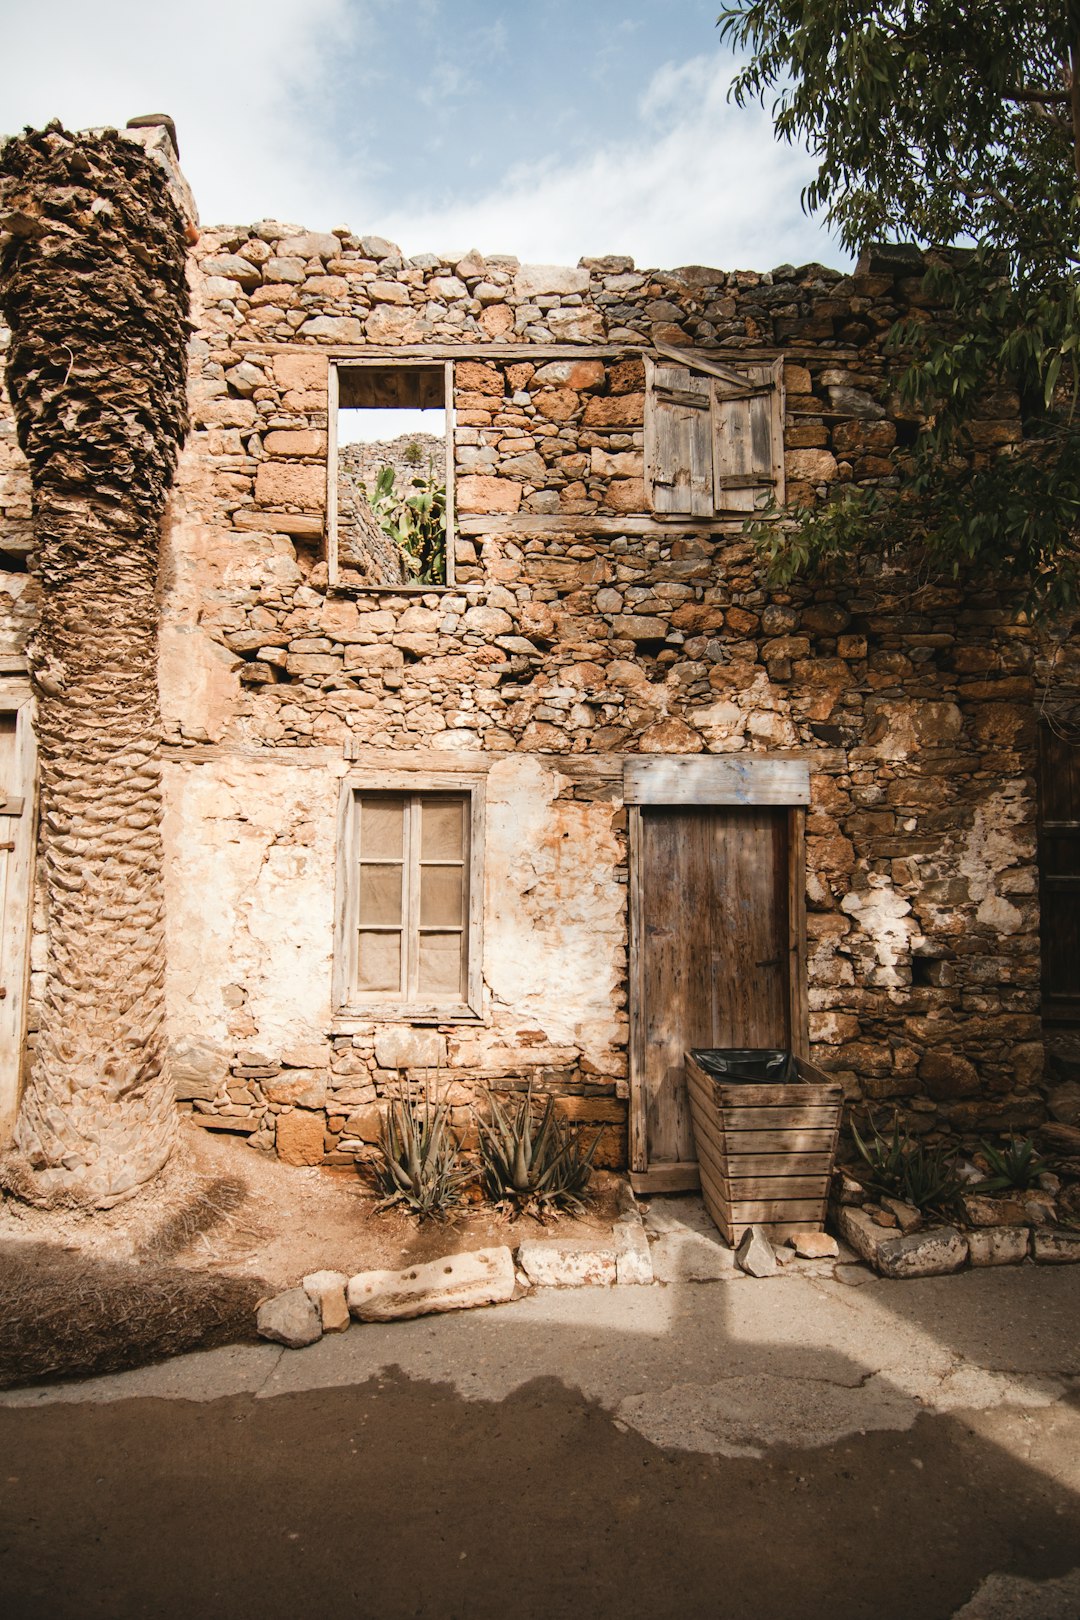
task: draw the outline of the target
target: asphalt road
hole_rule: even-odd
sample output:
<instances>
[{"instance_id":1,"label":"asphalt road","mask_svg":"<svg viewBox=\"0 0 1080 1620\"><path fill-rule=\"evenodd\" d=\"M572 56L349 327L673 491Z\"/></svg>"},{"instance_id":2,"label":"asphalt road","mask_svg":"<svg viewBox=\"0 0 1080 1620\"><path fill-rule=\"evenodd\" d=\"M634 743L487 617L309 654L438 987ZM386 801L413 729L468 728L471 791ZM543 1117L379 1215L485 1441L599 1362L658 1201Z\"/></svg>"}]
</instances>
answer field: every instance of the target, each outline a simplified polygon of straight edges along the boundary
<instances>
[{"instance_id":1,"label":"asphalt road","mask_svg":"<svg viewBox=\"0 0 1080 1620\"><path fill-rule=\"evenodd\" d=\"M1022 1268L913 1283L868 1282L857 1288L811 1273L640 1289L549 1291L498 1309L352 1330L303 1352L240 1346L85 1384L23 1390L0 1397L0 1613L8 1620L107 1617L454 1617L710 1616L731 1620L931 1620L963 1613L965 1620L1078 1620L1080 1601L1080 1268Z\"/></svg>"}]
</instances>

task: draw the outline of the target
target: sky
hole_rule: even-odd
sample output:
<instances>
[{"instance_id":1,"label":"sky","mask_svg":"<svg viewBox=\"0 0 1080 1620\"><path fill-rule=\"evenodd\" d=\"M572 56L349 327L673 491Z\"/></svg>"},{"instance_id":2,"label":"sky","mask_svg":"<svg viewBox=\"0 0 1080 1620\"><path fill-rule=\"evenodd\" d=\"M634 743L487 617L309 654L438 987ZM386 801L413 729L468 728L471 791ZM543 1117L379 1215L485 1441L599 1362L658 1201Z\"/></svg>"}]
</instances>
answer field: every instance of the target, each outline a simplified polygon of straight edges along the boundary
<instances>
[{"instance_id":1,"label":"sky","mask_svg":"<svg viewBox=\"0 0 1080 1620\"><path fill-rule=\"evenodd\" d=\"M525 262L575 264L580 256L625 252L644 268L700 263L731 269L770 269L782 262L846 264L838 243L800 209L800 192L814 171L808 154L775 142L767 111L730 105L726 93L735 65L714 28L720 0L243 0L38 0L0 0L5 69L0 80L0 130L9 133L59 117L69 129L123 123L134 114L167 111L177 122L182 162L205 225L274 218L320 231L340 226L387 237L410 252L511 252Z\"/></svg>"}]
</instances>

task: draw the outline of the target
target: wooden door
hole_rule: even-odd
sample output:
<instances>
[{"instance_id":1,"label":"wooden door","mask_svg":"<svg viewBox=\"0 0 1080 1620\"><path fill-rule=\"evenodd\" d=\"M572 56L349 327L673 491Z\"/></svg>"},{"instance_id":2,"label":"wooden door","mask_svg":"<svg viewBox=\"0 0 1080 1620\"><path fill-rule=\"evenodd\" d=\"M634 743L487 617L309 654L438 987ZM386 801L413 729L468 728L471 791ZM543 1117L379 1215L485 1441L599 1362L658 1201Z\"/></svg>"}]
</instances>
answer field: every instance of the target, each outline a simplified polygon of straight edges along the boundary
<instances>
[{"instance_id":1,"label":"wooden door","mask_svg":"<svg viewBox=\"0 0 1080 1620\"><path fill-rule=\"evenodd\" d=\"M30 903L34 821L34 743L30 720L31 706L25 689L7 693L0 688L0 1149L10 1142L19 1103L29 969Z\"/></svg>"},{"instance_id":2,"label":"wooden door","mask_svg":"<svg viewBox=\"0 0 1080 1620\"><path fill-rule=\"evenodd\" d=\"M1048 1022L1080 1023L1080 742L1067 740L1043 725L1039 740L1039 810L1038 841L1040 870L1043 1015Z\"/></svg>"},{"instance_id":3,"label":"wooden door","mask_svg":"<svg viewBox=\"0 0 1080 1620\"><path fill-rule=\"evenodd\" d=\"M636 1186L655 1191L696 1185L697 1171L684 1072L684 1052L692 1047L804 1047L801 983L801 813L771 805L646 806L632 813L631 1161ZM792 882L796 853L799 882Z\"/></svg>"}]
</instances>

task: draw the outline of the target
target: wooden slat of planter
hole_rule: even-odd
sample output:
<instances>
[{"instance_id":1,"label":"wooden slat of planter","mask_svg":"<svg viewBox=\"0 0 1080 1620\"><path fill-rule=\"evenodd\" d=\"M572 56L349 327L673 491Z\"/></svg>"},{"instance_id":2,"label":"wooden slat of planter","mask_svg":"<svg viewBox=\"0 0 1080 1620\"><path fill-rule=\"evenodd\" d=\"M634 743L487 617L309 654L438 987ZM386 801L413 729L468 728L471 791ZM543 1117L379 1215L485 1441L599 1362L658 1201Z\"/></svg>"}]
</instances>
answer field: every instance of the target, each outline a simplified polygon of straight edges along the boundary
<instances>
[{"instance_id":1,"label":"wooden slat of planter","mask_svg":"<svg viewBox=\"0 0 1080 1620\"><path fill-rule=\"evenodd\" d=\"M724 1111L725 1129L732 1131L747 1130L758 1131L772 1127L784 1129L810 1129L829 1130L834 1127L836 1111L833 1107L804 1106L800 1108L735 1107Z\"/></svg>"},{"instance_id":2,"label":"wooden slat of planter","mask_svg":"<svg viewBox=\"0 0 1080 1620\"><path fill-rule=\"evenodd\" d=\"M842 1088L831 1084L823 1088L814 1087L813 1092L806 1083L775 1085L737 1084L726 1083L710 1076L719 1101L726 1108L766 1107L770 1108L798 1108L812 1106L832 1106L842 1100Z\"/></svg>"},{"instance_id":3,"label":"wooden slat of planter","mask_svg":"<svg viewBox=\"0 0 1080 1620\"><path fill-rule=\"evenodd\" d=\"M782 1245L786 1239L798 1233L803 1233L821 1228L819 1223L802 1220L768 1222L768 1236L773 1245L778 1247ZM730 1241L733 1247L737 1247L744 1233L755 1222L746 1221L732 1224Z\"/></svg>"},{"instance_id":4,"label":"wooden slat of planter","mask_svg":"<svg viewBox=\"0 0 1080 1620\"><path fill-rule=\"evenodd\" d=\"M827 1194L826 1178L822 1176L774 1176L739 1178L729 1175L728 1184L733 1202L758 1199L812 1199L823 1200Z\"/></svg>"},{"instance_id":5,"label":"wooden slat of planter","mask_svg":"<svg viewBox=\"0 0 1080 1620\"><path fill-rule=\"evenodd\" d=\"M831 1154L834 1134L833 1129L778 1129L770 1130L731 1132L727 1138L728 1152L741 1154L764 1153L790 1153L795 1154L814 1153Z\"/></svg>"},{"instance_id":6,"label":"wooden slat of planter","mask_svg":"<svg viewBox=\"0 0 1080 1620\"><path fill-rule=\"evenodd\" d=\"M796 1229L808 1230L820 1224L823 1216L823 1205L821 1200L787 1200L773 1199L738 1202L731 1205L730 1219L732 1227L740 1225L744 1228L752 1224L766 1224L778 1221L798 1222Z\"/></svg>"},{"instance_id":7,"label":"wooden slat of planter","mask_svg":"<svg viewBox=\"0 0 1080 1620\"><path fill-rule=\"evenodd\" d=\"M725 1132L725 1116L711 1116L707 1110L699 1109L694 1128L696 1142L708 1141L719 1163L727 1166L729 1174L753 1175L761 1174L786 1175L828 1174L831 1165L833 1141L831 1132L809 1133ZM821 1137L817 1153L801 1152L786 1148L775 1139L781 1135L793 1137L797 1140L803 1135L817 1135ZM771 1150L764 1153L747 1153L742 1151L747 1139L752 1136L757 1147Z\"/></svg>"},{"instance_id":8,"label":"wooden slat of planter","mask_svg":"<svg viewBox=\"0 0 1080 1620\"><path fill-rule=\"evenodd\" d=\"M816 1154L786 1152L746 1154L729 1152L727 1158L729 1173L732 1177L769 1176L828 1176L831 1164L831 1155L824 1151Z\"/></svg>"}]
</instances>

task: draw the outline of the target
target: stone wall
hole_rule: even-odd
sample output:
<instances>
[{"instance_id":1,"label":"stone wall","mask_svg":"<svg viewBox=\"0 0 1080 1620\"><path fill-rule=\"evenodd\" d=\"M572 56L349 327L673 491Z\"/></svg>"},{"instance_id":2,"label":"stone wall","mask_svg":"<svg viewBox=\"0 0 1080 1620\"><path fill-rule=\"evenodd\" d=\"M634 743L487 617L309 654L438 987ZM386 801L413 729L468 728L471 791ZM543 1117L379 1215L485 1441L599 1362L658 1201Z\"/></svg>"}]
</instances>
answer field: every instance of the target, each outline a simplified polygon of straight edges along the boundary
<instances>
[{"instance_id":1,"label":"stone wall","mask_svg":"<svg viewBox=\"0 0 1080 1620\"><path fill-rule=\"evenodd\" d=\"M994 590L922 581L869 566L850 581L769 591L740 522L652 521L642 481L644 371L640 351L655 342L741 359L785 356L787 492L796 504L825 499L846 483L887 482L914 429L895 396L882 353L889 325L924 296L912 259L879 255L850 277L814 265L764 274L710 270L638 271L627 258L588 259L575 269L523 266L509 257L409 258L379 238L313 234L265 223L204 234L191 264L198 325L191 344L192 431L173 505L162 608L161 680L167 747L171 1017L181 1099L205 1120L301 1162L340 1162L374 1139L379 1101L406 1075L441 1074L460 1109L485 1081L555 1089L572 1115L605 1126L608 1163L625 1155L627 857L621 762L634 753L786 753L810 760L807 865L811 1054L857 1097L900 1108L919 1129L948 1132L1031 1125L1041 1111L1038 923L1033 766L1039 643ZM483 1018L475 1023L338 1027L331 994L338 791L342 778L371 781L400 764L488 774L487 888ZM455 367L456 581L453 589L371 590L349 576L330 588L324 550L328 359L392 354L403 344L462 354ZM1015 398L989 400L973 453L990 455L1017 437Z\"/></svg>"}]
</instances>

